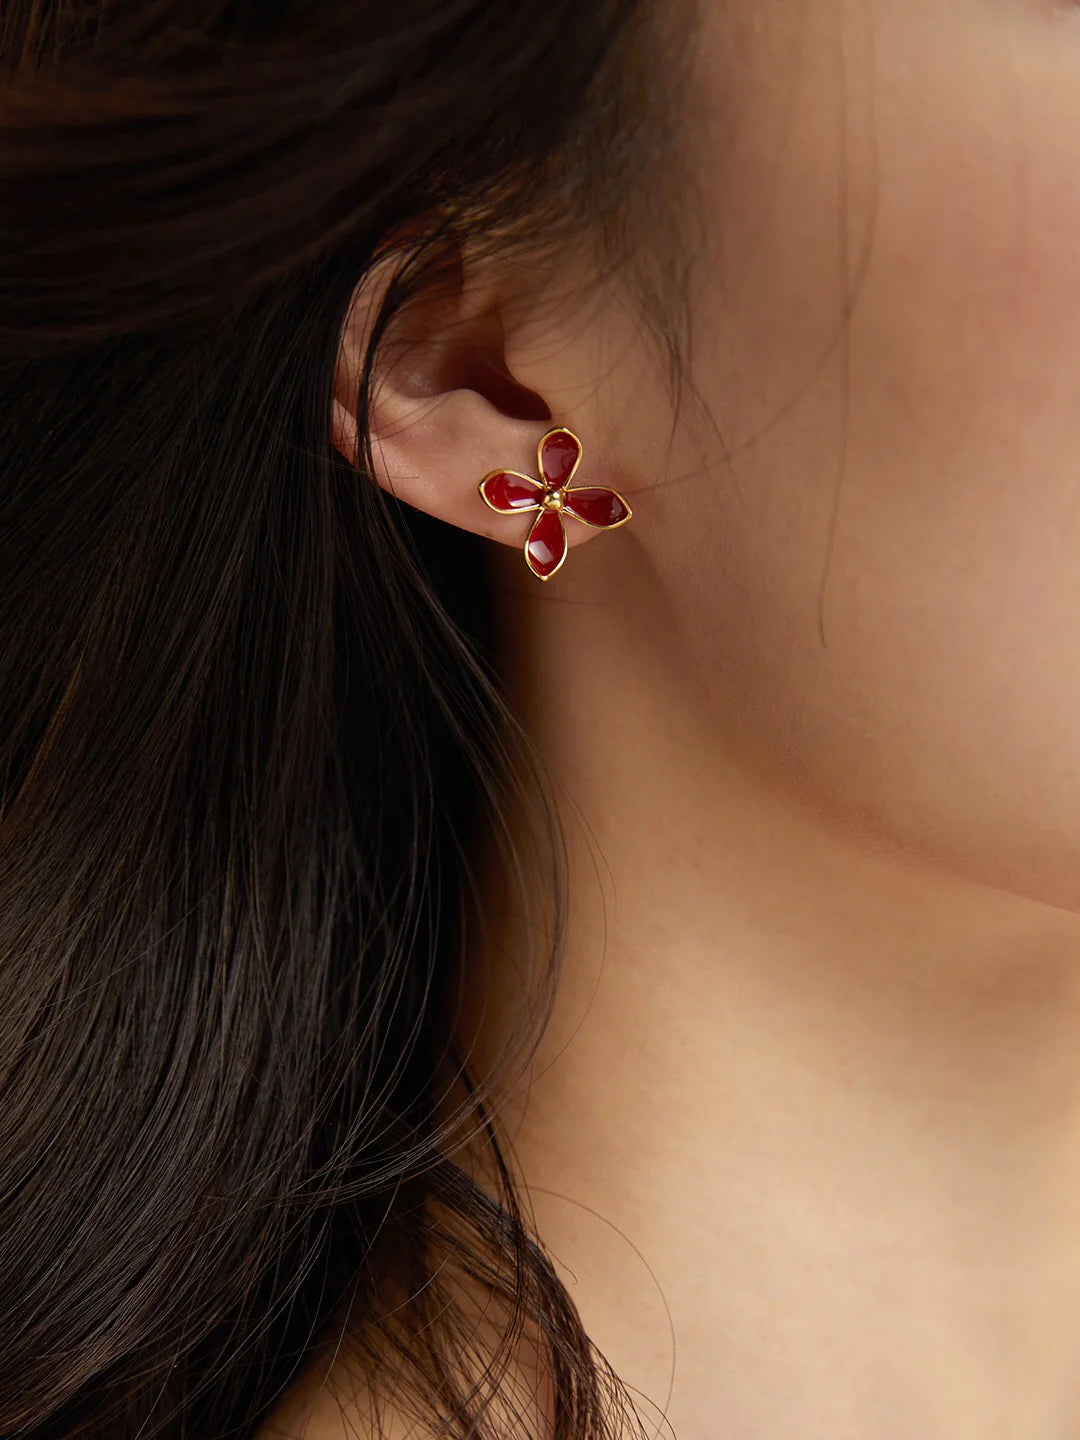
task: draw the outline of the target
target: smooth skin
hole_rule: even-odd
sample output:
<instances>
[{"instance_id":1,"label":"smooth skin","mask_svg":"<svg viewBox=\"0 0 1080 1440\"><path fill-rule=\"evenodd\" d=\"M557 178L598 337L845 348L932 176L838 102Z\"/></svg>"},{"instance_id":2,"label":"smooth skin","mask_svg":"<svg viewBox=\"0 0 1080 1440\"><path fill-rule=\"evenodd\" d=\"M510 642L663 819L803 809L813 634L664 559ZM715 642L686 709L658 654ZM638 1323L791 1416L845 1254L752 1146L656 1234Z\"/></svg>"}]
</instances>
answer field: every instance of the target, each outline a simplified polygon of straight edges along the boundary
<instances>
[{"instance_id":1,"label":"smooth skin","mask_svg":"<svg viewBox=\"0 0 1080 1440\"><path fill-rule=\"evenodd\" d=\"M382 481L409 502L498 540L509 682L558 783L573 862L570 920L557 1008L522 1103L505 1111L539 1227L600 1350L687 1440L1074 1440L1080 1433L1080 6L1049 0L702 0L677 167L693 246L685 403L674 411L653 338L615 285L562 309L489 274L468 274L457 312L384 376L373 420ZM519 557L526 519L496 517L477 499L476 479L495 464L527 470L543 425L512 418L477 390L448 383L447 350L499 334L508 371L585 440L582 477L620 489L635 507L633 523L608 536L578 526L564 570L541 587ZM509 914L488 962L491 1002L468 1035L480 1056L494 1056L514 1014L497 962L528 943ZM310 1390L273 1433L337 1440L351 1432L329 1390ZM339 404L336 441L348 454L356 427Z\"/></svg>"}]
</instances>

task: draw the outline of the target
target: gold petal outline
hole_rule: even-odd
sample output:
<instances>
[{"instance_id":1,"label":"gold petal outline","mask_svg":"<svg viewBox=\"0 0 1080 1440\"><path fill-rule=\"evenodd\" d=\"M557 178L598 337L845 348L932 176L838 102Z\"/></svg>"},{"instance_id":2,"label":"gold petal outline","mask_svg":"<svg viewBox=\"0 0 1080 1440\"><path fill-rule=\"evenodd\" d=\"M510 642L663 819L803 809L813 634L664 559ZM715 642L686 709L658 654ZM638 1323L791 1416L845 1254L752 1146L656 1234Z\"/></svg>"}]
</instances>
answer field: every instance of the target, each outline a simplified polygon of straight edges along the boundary
<instances>
[{"instance_id":1,"label":"gold petal outline","mask_svg":"<svg viewBox=\"0 0 1080 1440\"><path fill-rule=\"evenodd\" d=\"M528 567L537 579L545 582L554 576L565 562L568 553L569 547L565 524L561 511L546 511L542 509L541 514L534 519L530 527L523 549L524 556ZM528 546L532 536L533 531L542 518L544 513L553 513L558 517L563 543L561 556L557 564L546 574L542 574L535 569L530 558Z\"/></svg>"},{"instance_id":2,"label":"gold petal outline","mask_svg":"<svg viewBox=\"0 0 1080 1440\"><path fill-rule=\"evenodd\" d=\"M572 495L574 489L598 489L605 490L615 495L624 506L627 512L621 519L606 525L597 525L570 511L566 510L564 504L563 511L576 520L592 528L607 530L618 528L629 521L633 516L633 510L629 503L621 493L608 486L583 485L575 487L568 487Z\"/></svg>"},{"instance_id":3,"label":"gold petal outline","mask_svg":"<svg viewBox=\"0 0 1080 1440\"><path fill-rule=\"evenodd\" d=\"M566 426L557 426L546 432L540 439L537 446L537 469L539 474L545 477L545 488L565 488L569 487L580 465L584 453L582 443L579 437ZM559 487L550 486L546 484L546 475L543 467L542 458L543 447L547 440L557 434L569 434L578 446L578 453L570 471Z\"/></svg>"},{"instance_id":4,"label":"gold petal outline","mask_svg":"<svg viewBox=\"0 0 1080 1440\"><path fill-rule=\"evenodd\" d=\"M519 513L526 514L541 507L541 500L546 488L543 484L530 475L508 469L504 467L498 467L484 475L478 486L479 492L485 504L496 513L505 517ZM508 474L524 480L537 487L538 498L535 504L518 506L510 510L503 509L491 503L486 494L484 488L488 480L499 474Z\"/></svg>"}]
</instances>

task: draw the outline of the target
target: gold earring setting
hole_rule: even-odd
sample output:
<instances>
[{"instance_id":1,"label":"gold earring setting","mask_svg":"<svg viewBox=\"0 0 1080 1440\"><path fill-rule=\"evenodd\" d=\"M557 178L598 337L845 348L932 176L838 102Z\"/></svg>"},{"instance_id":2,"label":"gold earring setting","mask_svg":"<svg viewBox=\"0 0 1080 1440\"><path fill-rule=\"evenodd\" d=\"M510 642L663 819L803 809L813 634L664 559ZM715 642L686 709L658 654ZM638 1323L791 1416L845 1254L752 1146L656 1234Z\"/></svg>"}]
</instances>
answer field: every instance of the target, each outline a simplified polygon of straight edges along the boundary
<instances>
[{"instance_id":1,"label":"gold earring setting","mask_svg":"<svg viewBox=\"0 0 1080 1440\"><path fill-rule=\"evenodd\" d=\"M502 515L538 511L524 544L524 556L531 572L543 581L549 580L563 564L568 548L564 516L568 515L594 528L613 529L627 522L634 514L628 502L612 488L596 486L573 486L572 482L584 451L579 438L563 426L548 431L538 442L537 467L541 480L517 471L500 469L489 472L479 483L480 495L488 506Z\"/></svg>"}]
</instances>

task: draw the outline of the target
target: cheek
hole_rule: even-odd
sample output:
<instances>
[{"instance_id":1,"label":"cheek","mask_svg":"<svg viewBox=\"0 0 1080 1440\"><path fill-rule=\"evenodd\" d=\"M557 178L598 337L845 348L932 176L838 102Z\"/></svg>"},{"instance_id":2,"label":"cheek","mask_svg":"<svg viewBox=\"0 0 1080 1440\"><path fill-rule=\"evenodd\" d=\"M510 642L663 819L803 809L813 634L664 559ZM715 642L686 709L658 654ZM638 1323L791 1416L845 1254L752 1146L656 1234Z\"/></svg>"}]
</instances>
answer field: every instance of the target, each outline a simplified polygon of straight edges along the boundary
<instances>
[{"instance_id":1,"label":"cheek","mask_svg":"<svg viewBox=\"0 0 1080 1440\"><path fill-rule=\"evenodd\" d=\"M1008 8L987 0L955 0L955 18L927 35L894 18L876 36L878 80L874 88L875 181L872 249L866 284L856 298L855 341L862 346L865 391L883 425L909 412L940 445L983 446L989 461L1003 445L1016 459L1074 455L1080 415L1074 380L1080 355L1080 28L1036 23L1021 0ZM962 44L967 30L974 30L980 43ZM892 16L891 2L878 11Z\"/></svg>"},{"instance_id":2,"label":"cheek","mask_svg":"<svg viewBox=\"0 0 1080 1440\"><path fill-rule=\"evenodd\" d=\"M870 35L821 22L803 33L803 81L789 109L789 139L771 171L770 226L757 221L756 250L743 246L739 287L702 282L699 380L732 458L711 464L701 499L711 518L691 531L671 502L664 522L683 551L687 621L706 604L718 618L700 655L715 677L715 700L784 762L789 779L839 815L989 881L1080 909L1080 27L1066 34L1031 7L967 0L918 6L883 0L874 9L873 64L851 76ZM755 212L753 172L735 163L709 224ZM840 276L854 273L871 223L872 239L853 314L844 328Z\"/></svg>"}]
</instances>

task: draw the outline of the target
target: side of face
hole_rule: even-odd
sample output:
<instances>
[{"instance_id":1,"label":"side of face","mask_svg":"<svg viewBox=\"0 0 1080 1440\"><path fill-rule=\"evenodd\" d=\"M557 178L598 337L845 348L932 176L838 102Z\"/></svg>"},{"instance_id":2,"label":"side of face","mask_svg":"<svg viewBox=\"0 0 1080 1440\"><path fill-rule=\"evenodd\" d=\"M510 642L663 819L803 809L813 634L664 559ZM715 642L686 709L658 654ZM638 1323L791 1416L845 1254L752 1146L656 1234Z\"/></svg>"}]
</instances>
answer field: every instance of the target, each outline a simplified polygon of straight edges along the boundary
<instances>
[{"instance_id":1,"label":"side of face","mask_svg":"<svg viewBox=\"0 0 1080 1440\"><path fill-rule=\"evenodd\" d=\"M1044 0L702 0L691 82L684 104L685 169L696 212L688 384L699 404L686 406L665 476L635 475L641 540L664 583L672 625L726 723L751 728L791 781L835 814L983 880L1056 904L1080 908L1080 7Z\"/></svg>"}]
</instances>

